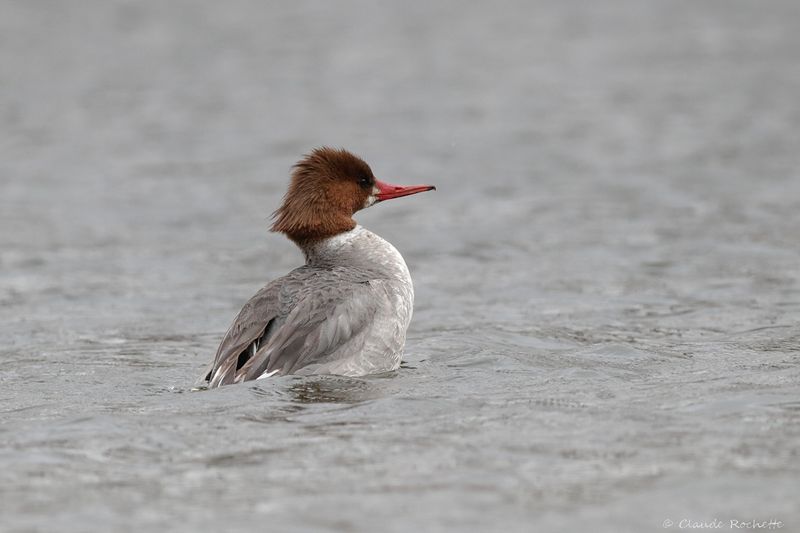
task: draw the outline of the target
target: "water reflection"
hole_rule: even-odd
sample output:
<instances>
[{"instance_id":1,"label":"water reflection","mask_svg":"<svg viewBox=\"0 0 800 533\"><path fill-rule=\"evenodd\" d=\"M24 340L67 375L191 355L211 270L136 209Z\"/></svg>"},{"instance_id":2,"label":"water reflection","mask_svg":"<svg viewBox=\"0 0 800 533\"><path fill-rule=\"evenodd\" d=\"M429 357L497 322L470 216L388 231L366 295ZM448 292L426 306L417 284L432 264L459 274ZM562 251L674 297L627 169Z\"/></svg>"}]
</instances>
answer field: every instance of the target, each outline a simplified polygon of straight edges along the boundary
<instances>
[{"instance_id":1,"label":"water reflection","mask_svg":"<svg viewBox=\"0 0 800 533\"><path fill-rule=\"evenodd\" d=\"M294 402L301 404L330 403L355 404L363 402L380 397L382 391L366 380L336 376L313 376L304 378L288 387L288 391L291 395Z\"/></svg>"}]
</instances>

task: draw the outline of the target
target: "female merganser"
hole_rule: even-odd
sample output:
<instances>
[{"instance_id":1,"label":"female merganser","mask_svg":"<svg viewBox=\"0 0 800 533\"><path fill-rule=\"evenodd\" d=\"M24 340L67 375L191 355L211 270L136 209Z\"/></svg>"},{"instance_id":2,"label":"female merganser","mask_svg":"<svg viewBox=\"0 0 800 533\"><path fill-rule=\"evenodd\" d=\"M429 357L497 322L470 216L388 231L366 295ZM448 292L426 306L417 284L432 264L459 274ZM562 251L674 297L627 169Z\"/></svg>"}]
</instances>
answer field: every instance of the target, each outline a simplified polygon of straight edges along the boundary
<instances>
[{"instance_id":1,"label":"female merganser","mask_svg":"<svg viewBox=\"0 0 800 533\"><path fill-rule=\"evenodd\" d=\"M306 264L271 282L255 294L243 307L224 336L209 370L203 377L210 388L228 384L286 374L330 374L360 376L398 369L412 312L414 295L411 277L403 257L390 243L359 225L352 218L355 212L381 201L436 189L431 185L397 186L378 181L365 161L349 152L323 147L314 150L294 166L289 187L282 204L273 215L272 231L283 233L300 247L306 257Z\"/></svg>"}]
</instances>

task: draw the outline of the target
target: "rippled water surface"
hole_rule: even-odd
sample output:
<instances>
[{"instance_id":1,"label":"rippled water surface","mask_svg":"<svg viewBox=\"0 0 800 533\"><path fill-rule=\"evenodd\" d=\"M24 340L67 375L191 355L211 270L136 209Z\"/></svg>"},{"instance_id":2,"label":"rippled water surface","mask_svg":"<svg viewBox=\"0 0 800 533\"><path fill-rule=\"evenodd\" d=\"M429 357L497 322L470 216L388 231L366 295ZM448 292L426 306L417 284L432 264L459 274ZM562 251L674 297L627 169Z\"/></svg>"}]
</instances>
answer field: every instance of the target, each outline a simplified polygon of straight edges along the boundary
<instances>
[{"instance_id":1,"label":"rippled water surface","mask_svg":"<svg viewBox=\"0 0 800 533\"><path fill-rule=\"evenodd\" d=\"M800 5L796 2L419 2L25 2L8 0L0 5L0 531L663 531L667 520L781 521L784 531L800 531L800 154ZM402 183L433 182L439 191L382 204L357 215L359 222L393 242L406 257L416 285L416 309L401 370L365 379L285 377L198 393L190 390L240 305L263 284L302 262L290 242L267 231L269 215L283 195L290 165L303 153L321 144L349 147L369 161L379 178Z\"/></svg>"}]
</instances>

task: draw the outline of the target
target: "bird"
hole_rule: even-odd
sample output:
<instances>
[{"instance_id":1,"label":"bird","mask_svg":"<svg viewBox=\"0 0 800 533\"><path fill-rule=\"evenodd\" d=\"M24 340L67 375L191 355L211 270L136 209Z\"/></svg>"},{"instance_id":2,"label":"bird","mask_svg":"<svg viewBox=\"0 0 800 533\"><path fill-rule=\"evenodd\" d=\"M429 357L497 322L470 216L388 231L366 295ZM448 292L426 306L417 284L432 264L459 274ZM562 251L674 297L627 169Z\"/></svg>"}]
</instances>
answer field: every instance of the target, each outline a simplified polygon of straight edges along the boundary
<instances>
[{"instance_id":1,"label":"bird","mask_svg":"<svg viewBox=\"0 0 800 533\"><path fill-rule=\"evenodd\" d=\"M322 146L314 149L293 166L288 189L280 206L273 214L271 231L282 233L299 247L305 258L305 264L270 282L245 303L222 339L213 361L200 380L208 388L277 376L328 374L356 377L396 370L399 366L413 310L414 293L412 279L403 257L392 244L358 224L352 217L355 213L374 204L435 189L433 185L398 186L377 180L368 164L350 151Z\"/></svg>"}]
</instances>

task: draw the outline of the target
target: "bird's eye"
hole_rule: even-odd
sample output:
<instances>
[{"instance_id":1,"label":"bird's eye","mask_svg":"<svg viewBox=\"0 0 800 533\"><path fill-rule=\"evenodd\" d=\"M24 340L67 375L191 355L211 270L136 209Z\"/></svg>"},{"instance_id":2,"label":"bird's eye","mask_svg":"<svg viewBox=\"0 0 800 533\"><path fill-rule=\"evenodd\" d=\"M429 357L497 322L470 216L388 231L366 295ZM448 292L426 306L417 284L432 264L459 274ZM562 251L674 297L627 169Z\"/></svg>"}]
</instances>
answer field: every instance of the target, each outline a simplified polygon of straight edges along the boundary
<instances>
[{"instance_id":1,"label":"bird's eye","mask_svg":"<svg viewBox=\"0 0 800 533\"><path fill-rule=\"evenodd\" d=\"M369 188L371 185L371 181L368 177L364 176L366 177L361 177L358 182L361 187L365 188Z\"/></svg>"}]
</instances>

